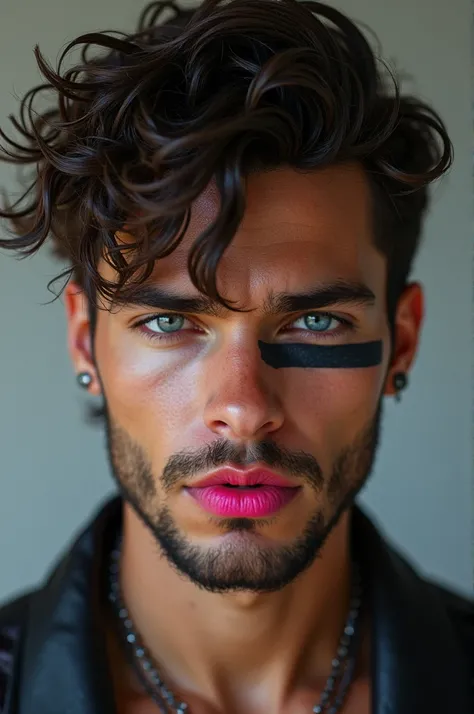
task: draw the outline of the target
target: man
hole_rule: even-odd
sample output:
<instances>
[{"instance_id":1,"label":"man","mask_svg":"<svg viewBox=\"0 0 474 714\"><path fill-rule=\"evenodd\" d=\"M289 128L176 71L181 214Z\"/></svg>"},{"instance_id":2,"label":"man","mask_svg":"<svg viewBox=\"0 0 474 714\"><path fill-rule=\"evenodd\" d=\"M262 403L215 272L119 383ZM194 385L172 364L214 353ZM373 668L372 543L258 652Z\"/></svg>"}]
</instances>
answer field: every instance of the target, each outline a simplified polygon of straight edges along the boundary
<instances>
[{"instance_id":1,"label":"man","mask_svg":"<svg viewBox=\"0 0 474 714\"><path fill-rule=\"evenodd\" d=\"M71 277L65 289L69 348L80 385L102 401L111 466L120 495L101 509L41 587L4 606L0 613L3 714L151 714L159 711L198 714L299 714L325 712L348 714L461 714L473 711L470 658L474 641L472 604L420 577L385 540L354 501L370 474L378 443L383 399L400 395L415 357L423 316L423 291L408 279L428 202L428 185L448 170L452 149L443 123L432 109L399 93L393 80L383 76L365 39L350 21L328 5L290 0L213 0L169 18L156 3L143 14L137 34L125 37L102 33L80 37L72 46L89 43L108 51L72 70L54 72L37 51L37 61L48 85L56 90L56 106L35 111L35 92L24 98L20 140L2 134L5 159L34 164L34 182L21 201L2 210L17 234L0 242L0 247L33 254L50 235L57 254L68 261Z\"/></svg>"}]
</instances>

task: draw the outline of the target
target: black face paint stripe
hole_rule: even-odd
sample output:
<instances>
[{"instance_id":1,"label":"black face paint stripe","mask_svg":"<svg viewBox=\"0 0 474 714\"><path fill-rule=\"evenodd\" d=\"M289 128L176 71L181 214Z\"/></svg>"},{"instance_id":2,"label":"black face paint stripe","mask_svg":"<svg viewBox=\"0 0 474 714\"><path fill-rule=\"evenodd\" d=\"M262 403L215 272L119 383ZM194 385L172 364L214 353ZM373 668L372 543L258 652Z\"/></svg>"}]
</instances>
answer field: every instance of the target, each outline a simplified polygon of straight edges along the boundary
<instances>
[{"instance_id":1,"label":"black face paint stripe","mask_svg":"<svg viewBox=\"0 0 474 714\"><path fill-rule=\"evenodd\" d=\"M383 350L383 344L381 340L364 343L325 346L294 343L272 343L258 342L262 359L273 368L287 368L291 367L310 368L362 368L376 366L382 362Z\"/></svg>"}]
</instances>

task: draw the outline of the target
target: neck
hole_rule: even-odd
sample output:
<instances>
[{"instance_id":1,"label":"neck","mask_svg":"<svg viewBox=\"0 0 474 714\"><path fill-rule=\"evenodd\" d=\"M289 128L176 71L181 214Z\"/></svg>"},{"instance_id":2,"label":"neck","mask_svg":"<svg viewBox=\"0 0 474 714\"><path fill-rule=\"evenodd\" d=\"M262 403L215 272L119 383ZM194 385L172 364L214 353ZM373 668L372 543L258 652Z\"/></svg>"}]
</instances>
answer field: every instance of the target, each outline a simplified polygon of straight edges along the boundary
<instances>
[{"instance_id":1,"label":"neck","mask_svg":"<svg viewBox=\"0 0 474 714\"><path fill-rule=\"evenodd\" d=\"M201 699L219 704L226 698L243 691L268 689L276 708L295 689L313 685L324 687L347 615L350 598L350 512L343 515L327 539L319 556L309 568L281 591L265 594L246 593L214 594L200 589L179 574L159 553L152 535L129 506L125 503L121 571L121 583L124 598L137 630L168 684L177 693L193 693ZM128 670L124 681L125 670L122 664L122 687L139 691L138 683Z\"/></svg>"}]
</instances>

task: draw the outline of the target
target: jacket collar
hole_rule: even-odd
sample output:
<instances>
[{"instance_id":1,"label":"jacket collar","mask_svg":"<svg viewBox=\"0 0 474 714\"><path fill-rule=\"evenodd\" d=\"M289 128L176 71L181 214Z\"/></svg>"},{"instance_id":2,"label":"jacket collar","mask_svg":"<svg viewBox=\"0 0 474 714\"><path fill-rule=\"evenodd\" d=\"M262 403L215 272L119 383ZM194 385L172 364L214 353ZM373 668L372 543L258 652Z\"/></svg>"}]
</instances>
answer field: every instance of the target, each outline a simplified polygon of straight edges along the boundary
<instances>
[{"instance_id":1,"label":"jacket collar","mask_svg":"<svg viewBox=\"0 0 474 714\"><path fill-rule=\"evenodd\" d=\"M360 509L355 508L353 522L353 536L361 558L369 587L369 602L372 630L372 714L442 714L451 713L462 714L473 711L472 695L468 686L472 676L454 626L441 597L441 590L419 576L402 556L388 545L374 525Z\"/></svg>"},{"instance_id":2,"label":"jacket collar","mask_svg":"<svg viewBox=\"0 0 474 714\"><path fill-rule=\"evenodd\" d=\"M470 711L467 666L456 641L452 625L435 589L417 575L406 562L385 542L375 526L357 506L353 513L353 541L359 555L364 574L372 626L372 714L445 714L449 711L458 714ZM23 656L23 672L19 714L115 714L111 681L105 654L105 642L100 622L99 593L105 593L106 555L121 521L122 501L116 497L103 507L69 550L44 586L32 599Z\"/></svg>"},{"instance_id":3,"label":"jacket collar","mask_svg":"<svg viewBox=\"0 0 474 714\"><path fill-rule=\"evenodd\" d=\"M19 714L115 714L115 709L111 679L107 664L105 638L100 622L100 596L105 592L105 580L107 569L105 558L121 520L121 500L115 498L104 505L66 553L43 587L32 597L23 652L23 667Z\"/></svg>"}]
</instances>

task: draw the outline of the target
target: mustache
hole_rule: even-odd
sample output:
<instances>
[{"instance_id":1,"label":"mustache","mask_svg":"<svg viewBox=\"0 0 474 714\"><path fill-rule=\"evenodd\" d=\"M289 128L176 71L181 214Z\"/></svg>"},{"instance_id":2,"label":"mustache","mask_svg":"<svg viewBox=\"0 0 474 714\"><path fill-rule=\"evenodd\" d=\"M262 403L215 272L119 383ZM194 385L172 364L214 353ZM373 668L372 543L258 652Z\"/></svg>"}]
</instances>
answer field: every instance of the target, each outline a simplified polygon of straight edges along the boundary
<instances>
[{"instance_id":1,"label":"mustache","mask_svg":"<svg viewBox=\"0 0 474 714\"><path fill-rule=\"evenodd\" d=\"M242 447L225 440L218 440L195 451L184 451L176 453L170 457L162 473L162 481L164 489L168 491L181 482L220 467L225 467L231 464L235 466L248 467L258 462L272 468L276 468L293 477L302 479L318 492L322 489L324 481L322 470L316 458L310 454L303 451L291 451L281 447L269 440L265 440L253 445Z\"/></svg>"}]
</instances>

